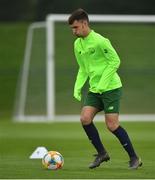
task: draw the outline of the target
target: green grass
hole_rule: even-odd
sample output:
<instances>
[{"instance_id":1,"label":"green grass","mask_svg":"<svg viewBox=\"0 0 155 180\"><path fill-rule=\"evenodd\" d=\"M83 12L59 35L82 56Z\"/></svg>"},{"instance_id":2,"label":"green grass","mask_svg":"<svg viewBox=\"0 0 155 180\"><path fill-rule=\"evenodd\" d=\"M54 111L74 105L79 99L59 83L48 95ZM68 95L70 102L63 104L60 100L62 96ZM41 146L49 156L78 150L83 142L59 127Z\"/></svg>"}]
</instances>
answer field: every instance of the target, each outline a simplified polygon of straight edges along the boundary
<instances>
[{"instance_id":1,"label":"green grass","mask_svg":"<svg viewBox=\"0 0 155 180\"><path fill-rule=\"evenodd\" d=\"M128 170L128 158L126 152L124 152L118 141L105 127L104 123L96 123L103 141L111 157L111 161L102 165L98 168L94 170L89 170L88 165L93 159L92 154L95 152L84 133L79 123L50 123L38 124L32 123L28 124L24 123L13 123L5 119L0 121L0 178L12 179L27 178L33 179L37 178L44 179L48 178L51 179L102 179L110 178L117 179L144 179L155 178L155 158L154 154L155 150L155 134L154 130L155 126L155 122L123 122L122 124L128 131L138 154L140 155L144 163L143 167L136 170ZM49 150L58 150L64 157L65 161L63 169L56 171L44 170L42 167L41 160L30 160L29 158L30 154L34 151L37 146L45 146Z\"/></svg>"},{"instance_id":2,"label":"green grass","mask_svg":"<svg viewBox=\"0 0 155 180\"><path fill-rule=\"evenodd\" d=\"M0 103L0 109L1 109L0 113L0 117L10 117L12 114L14 101L15 99L15 93L17 84L18 76L19 76L20 68L23 62L24 52L26 40L26 34L27 32L28 24L24 23L0 23L0 74Z\"/></svg>"}]
</instances>

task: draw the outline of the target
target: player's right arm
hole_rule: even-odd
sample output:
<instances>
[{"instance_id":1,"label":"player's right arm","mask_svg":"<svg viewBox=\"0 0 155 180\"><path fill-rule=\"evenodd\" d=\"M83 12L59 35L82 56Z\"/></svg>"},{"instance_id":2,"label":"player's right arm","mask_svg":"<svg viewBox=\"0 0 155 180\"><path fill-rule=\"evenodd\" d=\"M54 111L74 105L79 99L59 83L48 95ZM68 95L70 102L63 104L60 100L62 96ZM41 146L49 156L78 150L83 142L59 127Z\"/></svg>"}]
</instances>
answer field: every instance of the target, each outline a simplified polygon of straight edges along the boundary
<instances>
[{"instance_id":1,"label":"player's right arm","mask_svg":"<svg viewBox=\"0 0 155 180\"><path fill-rule=\"evenodd\" d=\"M87 79L87 76L85 72L83 72L81 68L79 68L75 83L74 88L74 97L79 101L81 101L81 90L85 83Z\"/></svg>"},{"instance_id":2,"label":"player's right arm","mask_svg":"<svg viewBox=\"0 0 155 180\"><path fill-rule=\"evenodd\" d=\"M79 101L81 101L81 90L85 83L88 77L88 76L85 70L84 66L82 62L82 60L80 56L78 51L77 50L75 44L74 46L74 50L75 56L79 66L79 68L76 79L74 87L74 97Z\"/></svg>"}]
</instances>

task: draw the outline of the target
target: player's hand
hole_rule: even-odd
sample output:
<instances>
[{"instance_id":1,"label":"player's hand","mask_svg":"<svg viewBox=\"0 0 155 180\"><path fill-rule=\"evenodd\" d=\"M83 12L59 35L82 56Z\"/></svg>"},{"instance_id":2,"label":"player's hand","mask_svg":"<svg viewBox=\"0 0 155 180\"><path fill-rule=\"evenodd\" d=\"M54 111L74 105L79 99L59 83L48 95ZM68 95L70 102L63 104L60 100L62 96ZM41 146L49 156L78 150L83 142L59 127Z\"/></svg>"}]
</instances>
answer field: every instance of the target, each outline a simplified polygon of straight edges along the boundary
<instances>
[{"instance_id":1,"label":"player's hand","mask_svg":"<svg viewBox=\"0 0 155 180\"><path fill-rule=\"evenodd\" d=\"M75 98L79 101L81 101L81 92L75 91L74 94L74 98Z\"/></svg>"}]
</instances>

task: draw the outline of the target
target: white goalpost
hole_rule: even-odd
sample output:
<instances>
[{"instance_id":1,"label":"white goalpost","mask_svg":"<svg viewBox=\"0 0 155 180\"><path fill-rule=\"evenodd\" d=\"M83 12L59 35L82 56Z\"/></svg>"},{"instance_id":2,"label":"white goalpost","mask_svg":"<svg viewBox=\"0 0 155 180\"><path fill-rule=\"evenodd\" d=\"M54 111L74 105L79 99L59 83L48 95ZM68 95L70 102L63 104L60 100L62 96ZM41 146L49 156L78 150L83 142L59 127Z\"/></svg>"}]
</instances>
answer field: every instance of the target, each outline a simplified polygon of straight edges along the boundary
<instances>
[{"instance_id":1,"label":"white goalpost","mask_svg":"<svg viewBox=\"0 0 155 180\"><path fill-rule=\"evenodd\" d=\"M15 107L15 111L13 119L17 121L24 122L42 122L65 121L75 121L79 119L79 115L56 115L55 110L55 22L67 22L69 15L67 14L51 14L47 16L46 22L42 22L34 23L29 27L26 46L25 55L24 61L20 77L20 81L19 81ZM30 115L25 113L25 107L27 95L27 89L29 77L30 61L32 50L32 46L33 40L34 30L39 28L43 28L46 34L45 38L46 46L45 52L46 56L45 75L45 79L46 93L45 95L46 99L44 105L46 109L42 116L40 113L36 114L35 113ZM95 22L130 23L155 23L155 15L89 15L90 22ZM146 120L155 121L155 114L138 114L134 115L134 114L129 115L125 114L120 116L121 120L142 120L140 121ZM96 119L101 120L104 118L99 115Z\"/></svg>"}]
</instances>

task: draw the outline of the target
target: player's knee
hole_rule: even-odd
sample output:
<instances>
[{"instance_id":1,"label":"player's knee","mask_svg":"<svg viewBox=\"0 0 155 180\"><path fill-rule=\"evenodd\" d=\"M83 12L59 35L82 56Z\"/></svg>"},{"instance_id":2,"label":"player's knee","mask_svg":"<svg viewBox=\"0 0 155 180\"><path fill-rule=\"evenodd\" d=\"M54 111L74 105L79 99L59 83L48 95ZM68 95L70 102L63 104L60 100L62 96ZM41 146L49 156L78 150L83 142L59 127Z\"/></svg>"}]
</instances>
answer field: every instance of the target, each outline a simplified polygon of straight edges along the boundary
<instances>
[{"instance_id":1,"label":"player's knee","mask_svg":"<svg viewBox=\"0 0 155 180\"><path fill-rule=\"evenodd\" d=\"M109 122L108 124L107 122L107 127L110 132L111 132L115 131L118 127L119 125L117 123L113 123Z\"/></svg>"},{"instance_id":2,"label":"player's knee","mask_svg":"<svg viewBox=\"0 0 155 180\"><path fill-rule=\"evenodd\" d=\"M114 131L119 127L119 122L117 113L116 115L108 115L110 114L106 115L106 125L109 131L113 132Z\"/></svg>"},{"instance_id":3,"label":"player's knee","mask_svg":"<svg viewBox=\"0 0 155 180\"><path fill-rule=\"evenodd\" d=\"M91 119L88 115L84 115L82 116L81 116L80 120L83 125L87 125L91 123L92 120Z\"/></svg>"}]
</instances>

